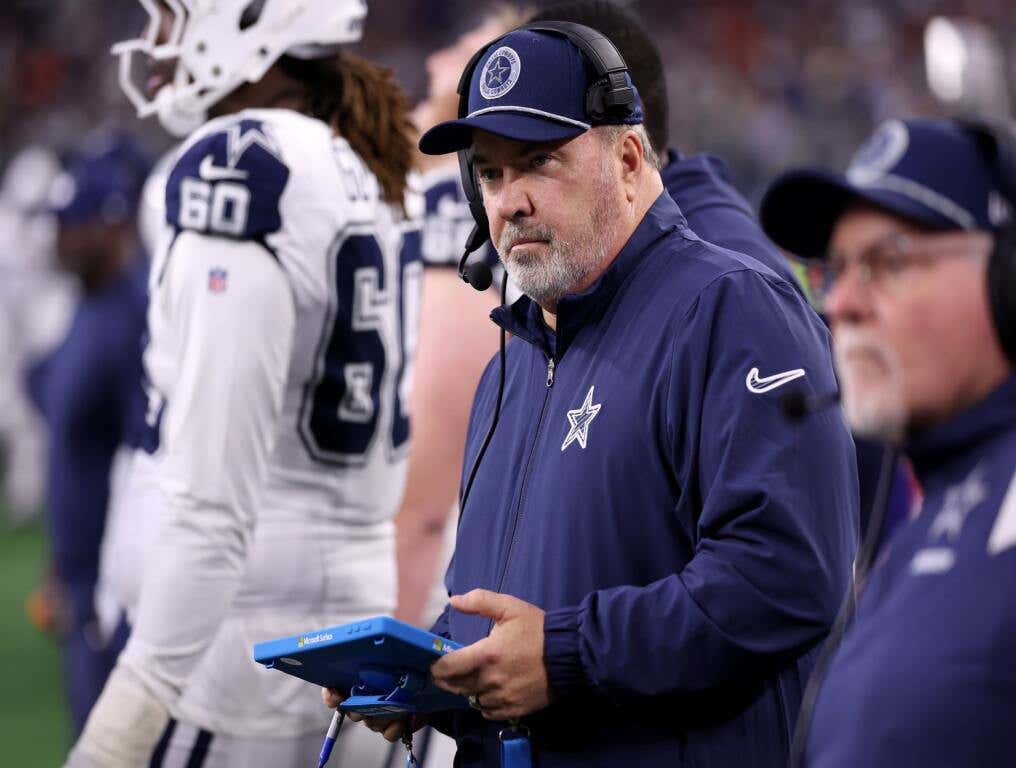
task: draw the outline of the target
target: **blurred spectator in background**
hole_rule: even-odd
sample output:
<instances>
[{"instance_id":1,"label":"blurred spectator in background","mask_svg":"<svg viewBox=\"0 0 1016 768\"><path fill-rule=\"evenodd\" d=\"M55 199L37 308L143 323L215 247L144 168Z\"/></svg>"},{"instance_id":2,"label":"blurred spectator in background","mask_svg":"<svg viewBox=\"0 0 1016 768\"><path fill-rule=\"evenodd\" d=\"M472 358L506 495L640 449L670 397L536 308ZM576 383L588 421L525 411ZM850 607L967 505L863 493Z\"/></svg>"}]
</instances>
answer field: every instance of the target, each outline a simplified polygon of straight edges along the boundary
<instances>
[{"instance_id":1,"label":"blurred spectator in background","mask_svg":"<svg viewBox=\"0 0 1016 768\"><path fill-rule=\"evenodd\" d=\"M811 724L804 716L796 740L808 766L826 767L1011 765L1016 751L1016 676L1012 662L1016 612L1010 587L1016 574L1016 378L1013 374L1016 357L1016 241L1012 227L1016 198L1016 133L1010 127L993 134L946 120L888 120L858 152L843 175L819 169L790 173L775 182L763 202L762 219L773 240L793 253L824 259L828 290L825 306L832 328L845 414L854 432L900 447L912 461L925 496L919 516L897 533L861 588L855 617L817 690Z\"/></svg>"},{"instance_id":2,"label":"blurred spectator in background","mask_svg":"<svg viewBox=\"0 0 1016 768\"><path fill-rule=\"evenodd\" d=\"M955 103L938 103L926 85L924 55L926 25L934 15L948 15L979 23L1005 41L1014 39L1016 23L1011 0L891 0L852 2L825 0L717 0L677 3L670 0L638 0L628 4L645 22L665 55L671 130L685 153L709 150L729 162L734 180L750 201L757 202L766 182L785 166L821 158L832 164L845 164L850 152L875 124L894 113L941 115L955 110ZM0 112L0 157L31 138L64 150L85 127L132 119L117 89L115 72L106 54L111 43L139 27L138 6L131 0L102 0L103 13L95 13L94 4L61 0L17 1L0 9L0 61L10 76L0 84L0 98L8 107ZM454 41L474 20L479 0L370 0L370 12L385 23L369 25L358 52L393 69L413 100L426 94L429 76L422 63L427 53ZM165 142L153 125L151 139ZM533 0L541 8L552 3Z\"/></svg>"},{"instance_id":3,"label":"blurred spectator in background","mask_svg":"<svg viewBox=\"0 0 1016 768\"><path fill-rule=\"evenodd\" d=\"M30 393L46 422L49 446L46 509L51 548L56 630L64 655L67 690L74 729L79 732L126 638L124 626L111 638L99 632L93 604L115 456L120 448L137 445L145 412L141 386L141 345L145 325L147 261L138 251L134 222L139 193L149 167L145 154L127 137L116 135L95 140L53 184L50 201L58 222L56 253L60 266L78 279L82 292L66 336L53 353L33 365L28 375Z\"/></svg>"},{"instance_id":4,"label":"blurred spectator in background","mask_svg":"<svg viewBox=\"0 0 1016 768\"><path fill-rule=\"evenodd\" d=\"M76 294L73 280L56 269L53 252L55 241L55 220L44 204L52 181L60 171L59 161L54 153L38 145L28 145L9 162L0 185L0 455L2 459L2 493L0 497L0 519L6 508L6 523L15 524L31 519L41 510L43 500L45 451L44 428L24 389L23 372L27 360L39 357L53 349L65 332Z\"/></svg>"}]
</instances>

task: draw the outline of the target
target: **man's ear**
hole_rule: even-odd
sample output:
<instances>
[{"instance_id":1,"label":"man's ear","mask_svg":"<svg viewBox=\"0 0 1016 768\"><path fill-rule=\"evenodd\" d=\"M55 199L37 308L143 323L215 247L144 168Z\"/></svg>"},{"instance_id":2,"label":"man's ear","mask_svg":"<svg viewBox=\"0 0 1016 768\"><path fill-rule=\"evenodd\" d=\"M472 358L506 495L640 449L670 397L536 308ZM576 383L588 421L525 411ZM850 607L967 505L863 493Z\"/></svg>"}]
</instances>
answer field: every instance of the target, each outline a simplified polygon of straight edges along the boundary
<instances>
[{"instance_id":1,"label":"man's ear","mask_svg":"<svg viewBox=\"0 0 1016 768\"><path fill-rule=\"evenodd\" d=\"M645 163L644 148L638 134L631 130L627 130L622 136L618 144L618 151L620 156L622 179L628 201L634 200L636 194L637 182L643 172Z\"/></svg>"}]
</instances>

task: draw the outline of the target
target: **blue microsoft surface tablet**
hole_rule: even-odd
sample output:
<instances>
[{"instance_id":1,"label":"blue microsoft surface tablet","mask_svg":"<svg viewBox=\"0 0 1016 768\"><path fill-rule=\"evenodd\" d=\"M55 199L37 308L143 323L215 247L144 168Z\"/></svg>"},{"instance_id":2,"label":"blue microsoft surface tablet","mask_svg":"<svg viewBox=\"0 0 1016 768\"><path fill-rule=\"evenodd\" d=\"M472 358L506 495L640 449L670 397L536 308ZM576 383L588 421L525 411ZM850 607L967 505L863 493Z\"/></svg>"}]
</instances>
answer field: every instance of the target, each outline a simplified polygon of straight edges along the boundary
<instances>
[{"instance_id":1,"label":"blue microsoft surface tablet","mask_svg":"<svg viewBox=\"0 0 1016 768\"><path fill-rule=\"evenodd\" d=\"M389 617L380 616L308 633L255 644L253 652L255 662L316 684L349 692L340 709L372 715L387 715L436 711L468 707L466 699L437 688L429 678L429 666L441 656L461 645Z\"/></svg>"}]
</instances>

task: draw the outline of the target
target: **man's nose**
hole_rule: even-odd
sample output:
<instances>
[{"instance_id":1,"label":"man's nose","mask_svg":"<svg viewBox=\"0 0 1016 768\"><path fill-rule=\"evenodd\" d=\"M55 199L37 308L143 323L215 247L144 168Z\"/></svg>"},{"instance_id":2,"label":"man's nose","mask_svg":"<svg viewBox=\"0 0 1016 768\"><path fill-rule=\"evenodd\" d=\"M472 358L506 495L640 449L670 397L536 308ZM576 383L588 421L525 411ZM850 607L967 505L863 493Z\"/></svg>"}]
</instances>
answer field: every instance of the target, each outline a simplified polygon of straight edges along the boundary
<instances>
[{"instance_id":1,"label":"man's nose","mask_svg":"<svg viewBox=\"0 0 1016 768\"><path fill-rule=\"evenodd\" d=\"M865 319L871 312L870 286L861 279L861 270L855 263L840 272L824 298L822 308L831 323L858 323Z\"/></svg>"},{"instance_id":2,"label":"man's nose","mask_svg":"<svg viewBox=\"0 0 1016 768\"><path fill-rule=\"evenodd\" d=\"M525 177L510 170L505 172L498 190L495 203L498 216L507 221L511 221L521 217L531 216L535 210Z\"/></svg>"}]
</instances>

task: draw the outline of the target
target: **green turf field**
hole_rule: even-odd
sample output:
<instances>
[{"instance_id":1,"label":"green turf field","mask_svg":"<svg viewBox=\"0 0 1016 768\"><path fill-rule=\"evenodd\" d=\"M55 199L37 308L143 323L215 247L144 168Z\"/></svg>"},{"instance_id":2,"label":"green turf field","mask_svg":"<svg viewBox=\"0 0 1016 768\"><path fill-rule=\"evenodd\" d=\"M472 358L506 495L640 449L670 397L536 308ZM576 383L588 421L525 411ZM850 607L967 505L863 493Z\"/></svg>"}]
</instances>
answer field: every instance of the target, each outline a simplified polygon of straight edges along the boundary
<instances>
[{"instance_id":1,"label":"green turf field","mask_svg":"<svg viewBox=\"0 0 1016 768\"><path fill-rule=\"evenodd\" d=\"M63 702L62 675L57 647L51 638L41 634L29 623L24 610L25 598L38 581L42 569L43 541L40 525L34 524L9 531L0 529L0 656L4 668L0 678L0 765L22 768L53 768L61 765L67 751L70 735Z\"/></svg>"}]
</instances>

